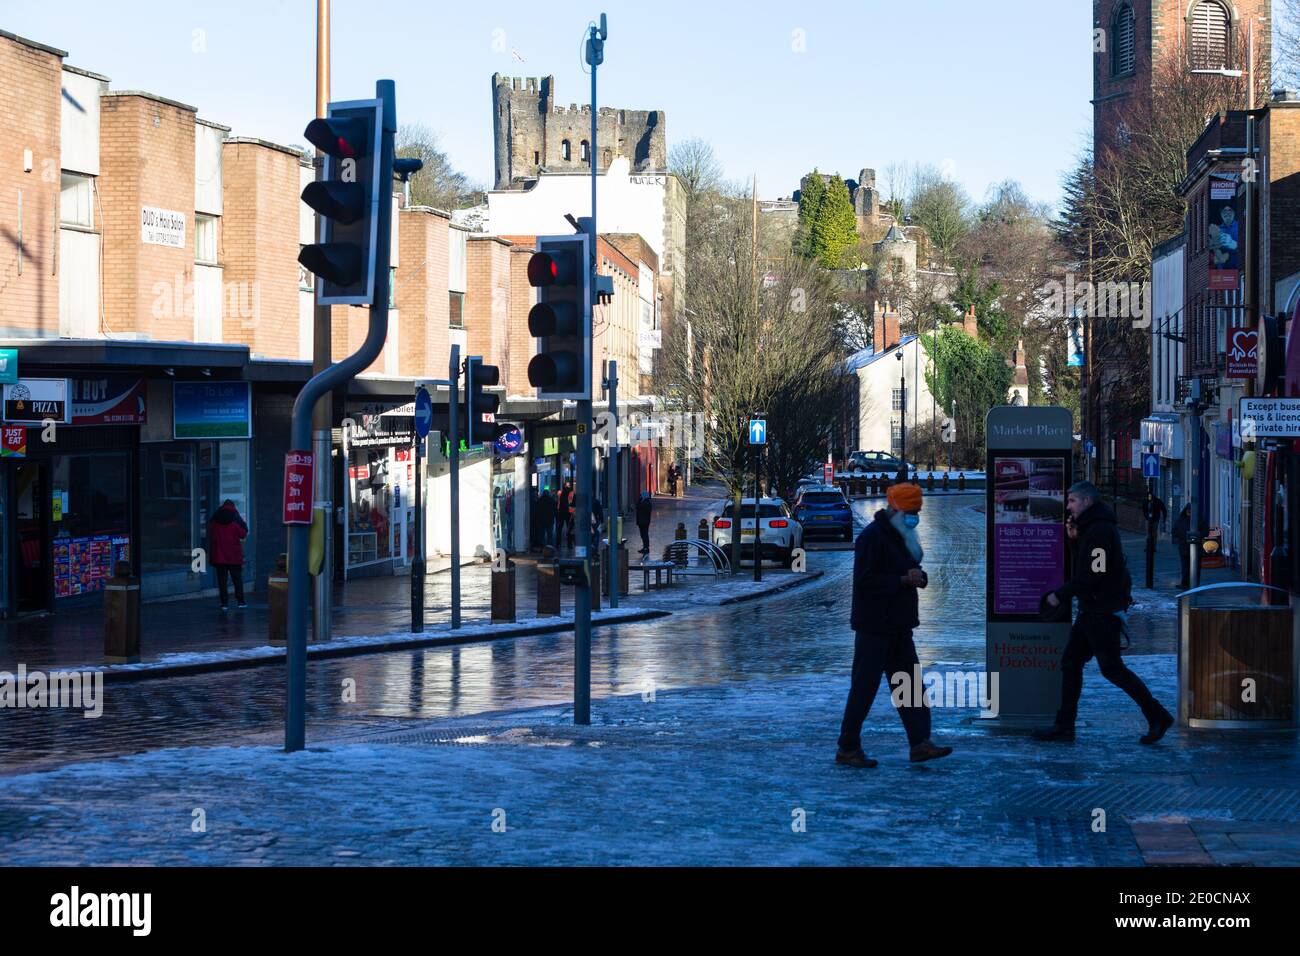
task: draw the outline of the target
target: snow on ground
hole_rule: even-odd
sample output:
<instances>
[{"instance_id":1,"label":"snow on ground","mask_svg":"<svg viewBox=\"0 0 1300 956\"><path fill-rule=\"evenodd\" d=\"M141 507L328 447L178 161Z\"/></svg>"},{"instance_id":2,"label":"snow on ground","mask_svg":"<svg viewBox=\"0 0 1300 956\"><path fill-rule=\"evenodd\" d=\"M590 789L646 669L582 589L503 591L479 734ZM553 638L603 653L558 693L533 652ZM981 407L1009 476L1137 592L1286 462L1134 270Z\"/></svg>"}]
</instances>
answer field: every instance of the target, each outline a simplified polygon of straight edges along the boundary
<instances>
[{"instance_id":1,"label":"snow on ground","mask_svg":"<svg viewBox=\"0 0 1300 956\"><path fill-rule=\"evenodd\" d=\"M1276 780L1300 778L1291 738L1278 745L1230 738L1194 739L1176 729L1159 748L1142 748L1135 739L1145 727L1131 702L1098 675L1090 666L1077 745L1041 745L1019 734L992 732L969 708L936 710L936 738L956 744L955 756L931 764L910 765L898 720L883 692L867 724L864 745L883 762L874 771L853 771L831 761L847 679L815 675L594 701L592 728L573 728L568 708L554 706L447 721L407 723L365 736L312 741L310 750L289 756L270 746L173 749L0 779L0 856L9 864L373 865L378 864L649 864L1136 865L1142 862L1125 818L1201 814L1176 785L1161 789L1166 803L1125 806L1123 796L1106 797L1108 832L1092 832L1092 811L1108 783L1190 781L1193 773L1222 766L1228 755L1243 774L1263 760ZM1176 665L1172 655L1134 658L1130 663L1172 708Z\"/></svg>"}]
</instances>

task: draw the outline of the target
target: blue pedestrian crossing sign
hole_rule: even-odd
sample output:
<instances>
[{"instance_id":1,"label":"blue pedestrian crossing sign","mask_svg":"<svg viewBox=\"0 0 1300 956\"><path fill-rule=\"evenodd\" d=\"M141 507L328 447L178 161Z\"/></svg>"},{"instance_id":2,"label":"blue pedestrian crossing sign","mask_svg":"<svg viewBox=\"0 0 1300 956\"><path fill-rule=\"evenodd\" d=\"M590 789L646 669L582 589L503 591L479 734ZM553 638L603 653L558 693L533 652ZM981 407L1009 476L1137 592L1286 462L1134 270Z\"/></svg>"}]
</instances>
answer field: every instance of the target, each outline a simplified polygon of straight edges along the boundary
<instances>
[{"instance_id":1,"label":"blue pedestrian crossing sign","mask_svg":"<svg viewBox=\"0 0 1300 956\"><path fill-rule=\"evenodd\" d=\"M1160 477L1159 455L1152 453L1143 453L1142 458L1143 479L1156 479Z\"/></svg>"},{"instance_id":2,"label":"blue pedestrian crossing sign","mask_svg":"<svg viewBox=\"0 0 1300 956\"><path fill-rule=\"evenodd\" d=\"M765 419L752 419L749 423L749 443L752 445L762 445L766 444L767 428Z\"/></svg>"},{"instance_id":3,"label":"blue pedestrian crossing sign","mask_svg":"<svg viewBox=\"0 0 1300 956\"><path fill-rule=\"evenodd\" d=\"M414 413L414 420L417 433L422 440L426 437L431 429L433 416L433 408L431 398L427 390L422 387L417 390Z\"/></svg>"}]
</instances>

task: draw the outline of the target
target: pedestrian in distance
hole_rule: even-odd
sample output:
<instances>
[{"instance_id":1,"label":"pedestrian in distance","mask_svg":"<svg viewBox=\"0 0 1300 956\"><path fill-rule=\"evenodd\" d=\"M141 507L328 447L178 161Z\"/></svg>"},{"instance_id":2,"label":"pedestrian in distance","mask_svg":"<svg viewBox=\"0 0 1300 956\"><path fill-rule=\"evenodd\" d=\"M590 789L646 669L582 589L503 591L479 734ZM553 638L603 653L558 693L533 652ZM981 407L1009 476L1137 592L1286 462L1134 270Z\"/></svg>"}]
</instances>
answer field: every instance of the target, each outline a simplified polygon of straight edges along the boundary
<instances>
[{"instance_id":1,"label":"pedestrian in distance","mask_svg":"<svg viewBox=\"0 0 1300 956\"><path fill-rule=\"evenodd\" d=\"M244 562L243 543L248 534L248 527L231 499L226 499L218 510L213 514L208 523L209 560L216 572L221 610L228 610L228 584L233 581L236 602L239 608L246 608L242 574L242 566Z\"/></svg>"},{"instance_id":2,"label":"pedestrian in distance","mask_svg":"<svg viewBox=\"0 0 1300 956\"><path fill-rule=\"evenodd\" d=\"M1182 510L1172 526L1171 531L1171 537L1179 558L1181 573L1181 590L1185 591L1190 588L1190 556L1189 549L1191 533L1191 506L1189 502Z\"/></svg>"},{"instance_id":3,"label":"pedestrian in distance","mask_svg":"<svg viewBox=\"0 0 1300 956\"><path fill-rule=\"evenodd\" d=\"M554 529L556 521L556 503L548 488L545 488L538 499L536 521L541 546L546 547L554 544Z\"/></svg>"},{"instance_id":4,"label":"pedestrian in distance","mask_svg":"<svg viewBox=\"0 0 1300 956\"><path fill-rule=\"evenodd\" d=\"M561 489L555 514L555 544L557 548L562 547L567 533L570 532L570 526L572 515L572 499L573 491L571 482L566 481Z\"/></svg>"},{"instance_id":5,"label":"pedestrian in distance","mask_svg":"<svg viewBox=\"0 0 1300 956\"><path fill-rule=\"evenodd\" d=\"M1159 741L1175 721L1170 713L1156 701L1143 681L1122 662L1121 641L1131 600L1132 580L1126 565L1114 511L1102 501L1099 490L1090 482L1078 482L1068 490L1067 511L1075 519L1077 530L1072 577L1065 585L1045 595L1048 605L1054 608L1078 598L1078 613L1062 658L1062 702L1053 726L1035 731L1033 738L1044 741L1073 741L1085 665L1095 656L1103 676L1128 694L1137 703L1148 722L1148 732L1138 739L1148 745Z\"/></svg>"},{"instance_id":6,"label":"pedestrian in distance","mask_svg":"<svg viewBox=\"0 0 1300 956\"><path fill-rule=\"evenodd\" d=\"M928 585L928 576L920 565L925 553L916 533L923 501L922 488L909 482L893 485L887 492L887 508L880 510L855 543L851 621L855 639L851 684L839 737L835 763L857 768L875 768L877 761L866 756L861 745L861 730L884 675L906 674L910 680L919 662L913 639L913 629L919 625L919 591ZM910 746L910 761L921 762L948 756L953 748L934 744L931 738L931 712L923 700L918 706L909 700L897 706Z\"/></svg>"},{"instance_id":7,"label":"pedestrian in distance","mask_svg":"<svg viewBox=\"0 0 1300 956\"><path fill-rule=\"evenodd\" d=\"M667 473L667 477L670 496L676 497L677 493L679 477L679 472L675 463L669 466Z\"/></svg>"},{"instance_id":8,"label":"pedestrian in distance","mask_svg":"<svg viewBox=\"0 0 1300 956\"><path fill-rule=\"evenodd\" d=\"M649 532L652 517L653 505L649 491L642 491L636 507L635 519L642 541L642 547L639 553L644 557L650 553Z\"/></svg>"},{"instance_id":9,"label":"pedestrian in distance","mask_svg":"<svg viewBox=\"0 0 1300 956\"><path fill-rule=\"evenodd\" d=\"M1148 537L1153 539L1157 537L1159 529L1167 517L1167 509L1163 501L1153 493L1149 492L1146 501L1144 511L1147 524L1147 531Z\"/></svg>"}]
</instances>

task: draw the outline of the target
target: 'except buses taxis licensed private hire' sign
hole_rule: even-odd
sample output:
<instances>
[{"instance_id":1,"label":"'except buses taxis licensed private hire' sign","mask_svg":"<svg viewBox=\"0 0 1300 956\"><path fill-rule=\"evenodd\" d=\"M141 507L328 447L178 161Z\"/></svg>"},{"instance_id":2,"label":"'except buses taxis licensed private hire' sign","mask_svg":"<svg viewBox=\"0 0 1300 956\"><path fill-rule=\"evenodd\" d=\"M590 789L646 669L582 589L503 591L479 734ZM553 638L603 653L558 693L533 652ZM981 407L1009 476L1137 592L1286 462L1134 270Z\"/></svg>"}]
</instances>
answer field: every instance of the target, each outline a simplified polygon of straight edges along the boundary
<instances>
[{"instance_id":1,"label":"'except buses taxis licensed private hire' sign","mask_svg":"<svg viewBox=\"0 0 1300 956\"><path fill-rule=\"evenodd\" d=\"M1300 438L1300 398L1241 398L1239 422L1243 441L1272 438Z\"/></svg>"},{"instance_id":2,"label":"'except buses taxis licensed private hire' sign","mask_svg":"<svg viewBox=\"0 0 1300 956\"><path fill-rule=\"evenodd\" d=\"M186 248L186 218L184 213L150 206L141 206L141 242L182 249Z\"/></svg>"}]
</instances>

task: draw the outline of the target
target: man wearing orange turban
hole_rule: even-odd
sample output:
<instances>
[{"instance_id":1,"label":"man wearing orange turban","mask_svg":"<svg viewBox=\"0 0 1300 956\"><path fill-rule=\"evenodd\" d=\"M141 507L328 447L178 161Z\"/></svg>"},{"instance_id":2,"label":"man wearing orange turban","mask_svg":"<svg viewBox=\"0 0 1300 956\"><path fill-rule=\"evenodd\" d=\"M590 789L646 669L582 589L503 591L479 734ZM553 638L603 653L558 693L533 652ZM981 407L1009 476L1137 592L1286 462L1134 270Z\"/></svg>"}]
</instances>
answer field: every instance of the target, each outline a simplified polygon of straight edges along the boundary
<instances>
[{"instance_id":1,"label":"man wearing orange turban","mask_svg":"<svg viewBox=\"0 0 1300 956\"><path fill-rule=\"evenodd\" d=\"M916 532L924 499L920 486L903 482L888 489L887 506L856 539L851 624L856 634L851 687L845 709L835 762L857 768L875 767L878 762L866 756L861 747L861 729L884 675L902 673L911 678L919 661L911 634L918 623L918 590L928 585L928 577L920 565L924 552ZM931 715L927 705L907 702L897 707L910 743L910 761L919 762L947 756L953 748L935 745L930 739Z\"/></svg>"}]
</instances>

